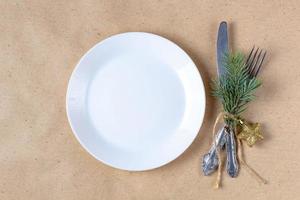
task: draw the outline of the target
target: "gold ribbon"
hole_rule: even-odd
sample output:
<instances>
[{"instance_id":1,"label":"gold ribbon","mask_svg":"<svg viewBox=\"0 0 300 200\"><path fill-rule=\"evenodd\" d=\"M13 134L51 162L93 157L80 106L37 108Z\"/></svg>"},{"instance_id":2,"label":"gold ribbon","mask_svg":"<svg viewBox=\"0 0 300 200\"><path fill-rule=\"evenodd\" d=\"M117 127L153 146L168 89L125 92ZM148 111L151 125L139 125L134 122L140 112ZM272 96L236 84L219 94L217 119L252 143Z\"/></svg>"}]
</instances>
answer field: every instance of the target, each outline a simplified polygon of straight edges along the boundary
<instances>
[{"instance_id":1,"label":"gold ribbon","mask_svg":"<svg viewBox=\"0 0 300 200\"><path fill-rule=\"evenodd\" d=\"M237 140L238 146L238 152L237 156L240 163L240 164L245 166L249 174L254 178L260 183L266 184L267 182L264 178L257 173L254 169L247 164L244 158L243 152L243 148L241 140L243 138L238 137L237 130L237 126L235 126L235 135ZM239 118L229 113L225 112L220 112L217 117L214 124L213 129L213 135L212 133L213 138L213 142L215 145L216 129L217 125L219 124L222 119L224 123L224 118L232 119L242 125L244 124L242 120ZM219 161L218 173L215 181L214 188L217 189L220 187L222 177L222 173L223 161L221 155L220 149L218 148L216 148Z\"/></svg>"}]
</instances>

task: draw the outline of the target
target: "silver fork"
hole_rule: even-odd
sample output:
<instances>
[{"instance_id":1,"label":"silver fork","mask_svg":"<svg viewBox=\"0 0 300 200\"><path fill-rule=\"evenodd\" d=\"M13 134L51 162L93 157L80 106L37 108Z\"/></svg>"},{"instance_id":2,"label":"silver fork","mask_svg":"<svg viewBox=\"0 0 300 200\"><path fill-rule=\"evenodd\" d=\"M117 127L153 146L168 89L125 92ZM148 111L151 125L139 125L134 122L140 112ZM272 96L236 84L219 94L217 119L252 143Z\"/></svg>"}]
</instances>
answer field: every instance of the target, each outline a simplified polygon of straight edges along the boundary
<instances>
[{"instance_id":1,"label":"silver fork","mask_svg":"<svg viewBox=\"0 0 300 200\"><path fill-rule=\"evenodd\" d=\"M258 74L260 70L264 60L267 52L265 50L257 48L254 45L246 61L246 65L249 75L250 73L251 78L256 77L257 77Z\"/></svg>"},{"instance_id":2,"label":"silver fork","mask_svg":"<svg viewBox=\"0 0 300 200\"><path fill-rule=\"evenodd\" d=\"M227 130L227 134L225 135L226 141L227 160L226 169L227 167L227 172L231 177L235 177L238 175L239 167L236 157L236 145L234 133L232 129L230 128L229 128L225 130ZM259 50L259 48L256 49L254 45L246 61L246 67L251 79L252 78L257 77L258 74L260 70L266 55L266 51L262 50L263 49Z\"/></svg>"}]
</instances>

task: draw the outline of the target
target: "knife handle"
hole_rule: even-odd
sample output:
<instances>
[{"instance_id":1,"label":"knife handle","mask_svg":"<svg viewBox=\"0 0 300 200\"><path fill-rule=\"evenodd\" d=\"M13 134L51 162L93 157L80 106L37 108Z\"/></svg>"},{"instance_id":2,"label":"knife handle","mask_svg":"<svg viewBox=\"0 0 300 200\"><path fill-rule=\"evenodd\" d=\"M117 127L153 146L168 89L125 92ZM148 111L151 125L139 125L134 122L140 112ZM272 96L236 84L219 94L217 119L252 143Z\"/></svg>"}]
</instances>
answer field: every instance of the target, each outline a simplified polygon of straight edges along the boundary
<instances>
[{"instance_id":1,"label":"knife handle","mask_svg":"<svg viewBox=\"0 0 300 200\"><path fill-rule=\"evenodd\" d=\"M225 131L223 126L218 132L215 138L215 142L213 143L211 148L208 153L204 155L202 163L202 169L205 176L209 175L214 172L217 168L219 164L219 161L217 153L217 148L222 149L224 146L226 141L224 135L225 137Z\"/></svg>"}]
</instances>

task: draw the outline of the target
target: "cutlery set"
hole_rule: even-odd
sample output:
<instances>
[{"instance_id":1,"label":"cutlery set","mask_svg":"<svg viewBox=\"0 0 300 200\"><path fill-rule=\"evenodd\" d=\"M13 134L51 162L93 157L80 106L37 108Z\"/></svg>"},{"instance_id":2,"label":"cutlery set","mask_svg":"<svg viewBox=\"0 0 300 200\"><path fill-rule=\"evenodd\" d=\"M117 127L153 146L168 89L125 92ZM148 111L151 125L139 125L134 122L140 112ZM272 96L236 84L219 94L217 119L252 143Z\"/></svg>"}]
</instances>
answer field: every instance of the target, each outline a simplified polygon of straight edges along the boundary
<instances>
[{"instance_id":1,"label":"cutlery set","mask_svg":"<svg viewBox=\"0 0 300 200\"><path fill-rule=\"evenodd\" d=\"M220 162L218 155L218 151L226 151L226 168L227 174L231 177L237 177L239 170L239 165L237 157L237 147L236 140L237 142L235 131L233 128L225 124L222 128L220 128L215 137L211 148L208 153L204 155L202 163L202 167L204 175L209 175L216 171L219 166ZM228 54L228 39L227 22L221 22L218 32L217 45L217 51L218 77L223 76L226 72L224 60L224 56ZM245 63L247 72L251 78L256 78L260 70L266 55L266 51L253 47L248 56Z\"/></svg>"}]
</instances>

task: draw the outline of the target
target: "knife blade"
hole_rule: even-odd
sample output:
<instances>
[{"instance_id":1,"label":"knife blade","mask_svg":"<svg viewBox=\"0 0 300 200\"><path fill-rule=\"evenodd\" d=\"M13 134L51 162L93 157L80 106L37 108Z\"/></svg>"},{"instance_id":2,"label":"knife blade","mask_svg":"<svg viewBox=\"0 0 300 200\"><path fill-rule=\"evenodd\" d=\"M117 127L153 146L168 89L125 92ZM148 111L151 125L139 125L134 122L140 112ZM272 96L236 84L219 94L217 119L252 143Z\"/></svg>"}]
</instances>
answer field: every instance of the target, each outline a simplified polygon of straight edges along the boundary
<instances>
[{"instance_id":1,"label":"knife blade","mask_svg":"<svg viewBox=\"0 0 300 200\"><path fill-rule=\"evenodd\" d=\"M224 75L225 71L224 62L224 57L228 52L228 39L227 22L223 21L222 21L219 26L218 34L217 39L217 60L218 68L217 66L218 75L219 77L223 75Z\"/></svg>"}]
</instances>

